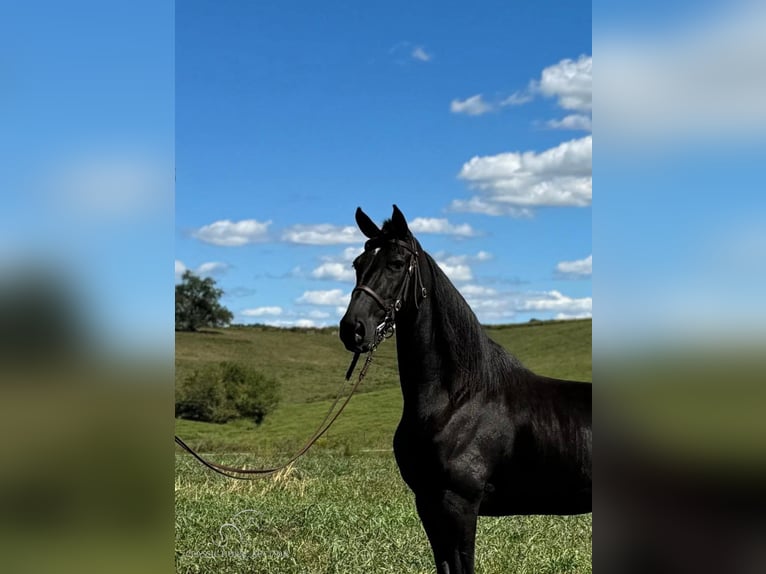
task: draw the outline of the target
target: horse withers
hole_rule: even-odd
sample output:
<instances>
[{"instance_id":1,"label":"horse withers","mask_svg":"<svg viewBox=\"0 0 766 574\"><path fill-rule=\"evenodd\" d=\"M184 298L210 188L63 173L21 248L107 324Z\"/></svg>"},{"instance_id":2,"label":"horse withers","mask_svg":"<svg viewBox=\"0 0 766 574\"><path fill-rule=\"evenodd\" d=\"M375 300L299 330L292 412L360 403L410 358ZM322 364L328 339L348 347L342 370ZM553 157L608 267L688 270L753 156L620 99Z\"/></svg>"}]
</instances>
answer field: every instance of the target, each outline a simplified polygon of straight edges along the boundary
<instances>
[{"instance_id":1,"label":"horse withers","mask_svg":"<svg viewBox=\"0 0 766 574\"><path fill-rule=\"evenodd\" d=\"M468 304L411 232L401 211L394 205L392 217L380 228L358 207L355 220L367 239L363 253L354 261L357 281L347 311L340 323L340 337L349 352L365 353L376 344L381 328L395 324L399 374L403 400L403 413L394 438L394 452L402 477L415 494L416 506L433 551L438 574L473 573L476 523L479 515L581 514L591 512L592 459L591 384L551 378L535 374L488 337Z\"/></svg>"}]
</instances>

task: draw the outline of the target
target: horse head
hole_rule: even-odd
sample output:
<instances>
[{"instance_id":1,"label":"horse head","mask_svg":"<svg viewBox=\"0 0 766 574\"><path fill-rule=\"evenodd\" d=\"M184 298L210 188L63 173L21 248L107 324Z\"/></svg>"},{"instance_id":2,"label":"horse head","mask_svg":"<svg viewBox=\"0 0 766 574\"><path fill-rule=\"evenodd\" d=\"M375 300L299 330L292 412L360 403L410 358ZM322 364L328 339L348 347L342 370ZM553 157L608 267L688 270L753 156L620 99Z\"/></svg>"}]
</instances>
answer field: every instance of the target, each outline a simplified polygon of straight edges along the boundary
<instances>
[{"instance_id":1,"label":"horse head","mask_svg":"<svg viewBox=\"0 0 766 574\"><path fill-rule=\"evenodd\" d=\"M392 215L380 228L358 207L355 216L358 227L367 238L363 252L352 262L356 273L356 283L346 312L340 323L340 338L349 351L360 353L366 352L376 345L382 331L394 324L396 314L406 307L418 305L418 299L425 296L419 272L419 244L410 231L405 217L395 204ZM407 288L414 285L412 292Z\"/></svg>"}]
</instances>

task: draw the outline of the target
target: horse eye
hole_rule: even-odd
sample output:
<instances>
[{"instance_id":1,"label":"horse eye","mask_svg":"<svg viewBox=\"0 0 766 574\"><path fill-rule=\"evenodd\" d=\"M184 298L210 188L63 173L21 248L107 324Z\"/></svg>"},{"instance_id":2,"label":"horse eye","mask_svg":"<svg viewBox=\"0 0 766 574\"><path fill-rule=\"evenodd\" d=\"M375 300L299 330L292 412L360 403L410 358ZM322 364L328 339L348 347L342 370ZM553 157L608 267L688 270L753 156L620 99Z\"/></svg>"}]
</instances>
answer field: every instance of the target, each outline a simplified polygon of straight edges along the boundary
<instances>
[{"instance_id":1,"label":"horse eye","mask_svg":"<svg viewBox=\"0 0 766 574\"><path fill-rule=\"evenodd\" d=\"M398 259L393 260L389 261L388 266L394 270L398 270L402 269L405 265L405 261Z\"/></svg>"}]
</instances>

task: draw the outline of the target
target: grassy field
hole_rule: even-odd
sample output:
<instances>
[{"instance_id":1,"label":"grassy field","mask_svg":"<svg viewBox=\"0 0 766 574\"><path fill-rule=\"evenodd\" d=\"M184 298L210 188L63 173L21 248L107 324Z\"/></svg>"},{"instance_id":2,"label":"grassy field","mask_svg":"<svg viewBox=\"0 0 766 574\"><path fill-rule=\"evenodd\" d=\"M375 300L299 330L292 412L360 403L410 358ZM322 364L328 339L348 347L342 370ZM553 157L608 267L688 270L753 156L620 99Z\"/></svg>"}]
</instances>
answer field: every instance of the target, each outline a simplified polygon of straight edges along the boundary
<instances>
[{"instance_id":1,"label":"grassy field","mask_svg":"<svg viewBox=\"0 0 766 574\"><path fill-rule=\"evenodd\" d=\"M277 477L252 481L233 481L214 474L179 452L176 459L176 564L178 572L392 573L433 571L431 552L416 513L410 491L400 478L391 450L392 437L402 409L393 340L381 346L367 378L339 420L306 457ZM286 331L263 328L235 328L204 333L178 333L176 348L176 376L179 381L201 363L233 360L245 363L282 382L282 403L259 427L245 420L219 425L176 420L176 432L189 443L224 463L262 466L273 464L304 442L326 411L350 360L333 330ZM477 540L477 572L591 573L591 516L577 517L538 517L480 518ZM580 380L591 380L591 321L570 321L489 328L488 334L519 357L529 367L542 374Z\"/></svg>"}]
</instances>

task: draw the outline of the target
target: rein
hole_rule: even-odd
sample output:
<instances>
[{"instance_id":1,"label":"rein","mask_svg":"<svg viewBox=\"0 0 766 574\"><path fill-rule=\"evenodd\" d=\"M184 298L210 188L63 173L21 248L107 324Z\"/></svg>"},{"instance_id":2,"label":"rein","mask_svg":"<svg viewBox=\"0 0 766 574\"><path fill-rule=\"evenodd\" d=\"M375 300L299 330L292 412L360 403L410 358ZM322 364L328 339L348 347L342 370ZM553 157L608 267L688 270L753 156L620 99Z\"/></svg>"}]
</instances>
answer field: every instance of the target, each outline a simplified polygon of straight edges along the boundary
<instances>
[{"instance_id":1,"label":"rein","mask_svg":"<svg viewBox=\"0 0 766 574\"><path fill-rule=\"evenodd\" d=\"M185 443L182 439L175 435L175 443L191 455L204 466L217 473L230 478L242 480L250 480L275 474L285 469L307 452L330 427L340 415L363 380L372 361L374 352L382 341L394 334L393 319L388 317L377 328L374 342L368 353L364 364L350 392L337 411L333 414L337 405L340 400L347 382L350 378L361 353L355 353L345 378L341 384L335 399L314 433L308 440L301 449L281 465L267 468L253 469L240 468L213 462L206 459Z\"/></svg>"},{"instance_id":2,"label":"rein","mask_svg":"<svg viewBox=\"0 0 766 574\"><path fill-rule=\"evenodd\" d=\"M396 244L410 252L411 256L408 268L396 299L388 304L371 288L362 284L357 284L351 294L359 291L365 293L373 299L386 313L383 322L377 326L373 342L368 353L364 364L350 392L336 412L335 410L343 394L343 390L350 379L361 353L356 352L346 373L345 379L341 384L333 402L314 433L299 451L279 466L256 469L247 469L216 463L206 459L189 446L175 434L175 443L195 458L201 464L219 474L233 479L246 480L272 475L285 469L302 456L321 438L340 415L363 380L372 361L374 352L382 341L391 337L395 331L395 315L401 309L404 297L411 279L415 281L413 291L415 308L419 308L418 296L425 300L428 292L423 285L418 260L419 255L415 242L407 243L398 239L388 239L384 241ZM378 247L381 240L375 239L365 243L365 251Z\"/></svg>"}]
</instances>

